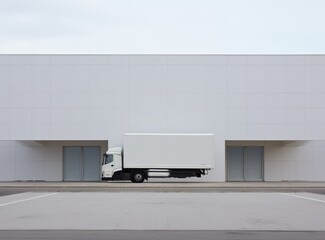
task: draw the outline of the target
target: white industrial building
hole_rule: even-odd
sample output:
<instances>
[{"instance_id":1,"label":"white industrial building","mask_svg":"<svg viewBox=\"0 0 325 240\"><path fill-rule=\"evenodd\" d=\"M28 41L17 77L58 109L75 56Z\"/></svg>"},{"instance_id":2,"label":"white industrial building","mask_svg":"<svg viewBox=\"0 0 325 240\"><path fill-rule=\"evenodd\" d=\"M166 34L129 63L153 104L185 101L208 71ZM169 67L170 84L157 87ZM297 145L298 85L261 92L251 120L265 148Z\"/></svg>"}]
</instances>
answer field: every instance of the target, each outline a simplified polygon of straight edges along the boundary
<instances>
[{"instance_id":1,"label":"white industrial building","mask_svg":"<svg viewBox=\"0 0 325 240\"><path fill-rule=\"evenodd\" d=\"M0 55L0 181L99 181L101 156L106 151L108 146L119 146L123 144L123 134L128 132L155 133L213 133L215 137L215 168L200 181L325 181L325 55Z\"/></svg>"}]
</instances>

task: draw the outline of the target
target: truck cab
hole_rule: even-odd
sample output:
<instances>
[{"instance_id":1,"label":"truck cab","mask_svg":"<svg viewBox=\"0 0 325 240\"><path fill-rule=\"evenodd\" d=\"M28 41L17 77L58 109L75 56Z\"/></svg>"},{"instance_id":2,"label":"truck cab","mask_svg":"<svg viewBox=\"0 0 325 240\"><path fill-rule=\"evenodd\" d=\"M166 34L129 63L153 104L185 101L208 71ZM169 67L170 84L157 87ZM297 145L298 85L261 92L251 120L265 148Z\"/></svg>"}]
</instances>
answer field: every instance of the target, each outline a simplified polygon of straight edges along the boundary
<instances>
[{"instance_id":1,"label":"truck cab","mask_svg":"<svg viewBox=\"0 0 325 240\"><path fill-rule=\"evenodd\" d=\"M122 149L121 147L117 147L115 148L111 148L103 155L102 168L102 178L103 180L108 179L112 179L115 173L119 171L122 171Z\"/></svg>"}]
</instances>

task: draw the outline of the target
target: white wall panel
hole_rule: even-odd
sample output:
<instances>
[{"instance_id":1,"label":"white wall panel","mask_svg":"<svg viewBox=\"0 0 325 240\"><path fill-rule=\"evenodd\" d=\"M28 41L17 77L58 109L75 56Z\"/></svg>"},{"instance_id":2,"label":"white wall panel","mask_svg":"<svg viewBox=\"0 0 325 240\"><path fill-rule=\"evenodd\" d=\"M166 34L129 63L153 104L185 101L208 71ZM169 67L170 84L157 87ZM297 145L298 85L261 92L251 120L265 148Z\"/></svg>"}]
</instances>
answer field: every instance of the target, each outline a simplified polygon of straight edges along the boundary
<instances>
[{"instance_id":1,"label":"white wall panel","mask_svg":"<svg viewBox=\"0 0 325 240\"><path fill-rule=\"evenodd\" d=\"M51 100L52 98L51 104L52 108L68 108L70 105L70 94L68 93L52 93L51 96Z\"/></svg>"},{"instance_id":2,"label":"white wall panel","mask_svg":"<svg viewBox=\"0 0 325 240\"><path fill-rule=\"evenodd\" d=\"M191 64L195 65L200 64L206 64L206 56L194 55L189 55L191 56L185 55L167 55L167 64L171 65L186 64Z\"/></svg>"},{"instance_id":3,"label":"white wall panel","mask_svg":"<svg viewBox=\"0 0 325 240\"><path fill-rule=\"evenodd\" d=\"M107 108L107 111L105 112L103 112L103 117L106 117L107 121L107 123L128 123L130 120L130 116L129 109L127 108L115 108L111 107L113 108Z\"/></svg>"},{"instance_id":4,"label":"white wall panel","mask_svg":"<svg viewBox=\"0 0 325 240\"><path fill-rule=\"evenodd\" d=\"M11 56L9 55L5 55L1 54L0 57L0 64L10 64L11 62Z\"/></svg>"},{"instance_id":5,"label":"white wall panel","mask_svg":"<svg viewBox=\"0 0 325 240\"><path fill-rule=\"evenodd\" d=\"M10 123L10 108L0 108L0 123Z\"/></svg>"},{"instance_id":6,"label":"white wall panel","mask_svg":"<svg viewBox=\"0 0 325 240\"><path fill-rule=\"evenodd\" d=\"M14 108L29 108L31 107L32 97L31 93L11 93L10 96L10 106Z\"/></svg>"},{"instance_id":7,"label":"white wall panel","mask_svg":"<svg viewBox=\"0 0 325 240\"><path fill-rule=\"evenodd\" d=\"M253 123L248 123L246 129L247 139L252 140L265 139L266 132L265 125L265 124L256 123L252 124Z\"/></svg>"},{"instance_id":8,"label":"white wall panel","mask_svg":"<svg viewBox=\"0 0 325 240\"><path fill-rule=\"evenodd\" d=\"M108 64L113 65L117 65L115 64L119 65L123 64L126 65L130 63L130 56L126 55L110 55L106 56L108 57Z\"/></svg>"},{"instance_id":9,"label":"white wall panel","mask_svg":"<svg viewBox=\"0 0 325 240\"><path fill-rule=\"evenodd\" d=\"M181 112L179 108L169 108L168 111L168 123L189 123L196 124L205 123L206 121L205 113L205 109L201 108L183 108Z\"/></svg>"},{"instance_id":10,"label":"white wall panel","mask_svg":"<svg viewBox=\"0 0 325 240\"><path fill-rule=\"evenodd\" d=\"M323 64L324 66L325 62L325 56L321 55L306 55L305 58L305 62L307 65L312 64Z\"/></svg>"},{"instance_id":11,"label":"white wall panel","mask_svg":"<svg viewBox=\"0 0 325 240\"><path fill-rule=\"evenodd\" d=\"M50 137L47 136L51 136L51 124L47 123L33 123L32 126L32 137L33 139L42 140L46 140Z\"/></svg>"},{"instance_id":12,"label":"white wall panel","mask_svg":"<svg viewBox=\"0 0 325 240\"><path fill-rule=\"evenodd\" d=\"M130 69L129 65L109 65L108 70L108 91L111 92L129 92L130 88Z\"/></svg>"},{"instance_id":13,"label":"white wall panel","mask_svg":"<svg viewBox=\"0 0 325 240\"><path fill-rule=\"evenodd\" d=\"M228 121L228 116L227 112L228 112L226 108L208 108L206 109L207 113L207 120L206 120L208 124L212 124L227 123Z\"/></svg>"},{"instance_id":14,"label":"white wall panel","mask_svg":"<svg viewBox=\"0 0 325 240\"><path fill-rule=\"evenodd\" d=\"M295 181L293 180L297 179L296 168L297 161L293 161L285 160L286 161L282 161L282 180L287 181Z\"/></svg>"},{"instance_id":15,"label":"white wall panel","mask_svg":"<svg viewBox=\"0 0 325 240\"><path fill-rule=\"evenodd\" d=\"M304 108L305 106L305 98L304 94L300 93L287 93L287 103L286 103L288 108Z\"/></svg>"},{"instance_id":16,"label":"white wall panel","mask_svg":"<svg viewBox=\"0 0 325 240\"><path fill-rule=\"evenodd\" d=\"M306 93L305 96L305 107L308 108L325 108L325 94L321 93Z\"/></svg>"},{"instance_id":17,"label":"white wall panel","mask_svg":"<svg viewBox=\"0 0 325 240\"><path fill-rule=\"evenodd\" d=\"M228 88L228 65L207 65L207 92L227 92Z\"/></svg>"},{"instance_id":18,"label":"white wall panel","mask_svg":"<svg viewBox=\"0 0 325 240\"><path fill-rule=\"evenodd\" d=\"M56 123L52 123L51 128L51 133L52 139L70 139L73 137L68 133L70 132L69 127L70 125L66 123L54 122Z\"/></svg>"},{"instance_id":19,"label":"white wall panel","mask_svg":"<svg viewBox=\"0 0 325 240\"><path fill-rule=\"evenodd\" d=\"M110 108L117 108L115 107L128 108L130 105L130 94L128 93L119 93L109 92L108 95L108 102L107 107Z\"/></svg>"},{"instance_id":20,"label":"white wall panel","mask_svg":"<svg viewBox=\"0 0 325 240\"><path fill-rule=\"evenodd\" d=\"M102 108L100 108L94 107L89 110L89 120L91 124L92 127L92 125L101 124L106 124L108 123L108 119L107 118L111 117L109 116L103 112ZM91 131L95 137L99 132L101 132L98 127L97 129L96 127L96 131Z\"/></svg>"},{"instance_id":21,"label":"white wall panel","mask_svg":"<svg viewBox=\"0 0 325 240\"><path fill-rule=\"evenodd\" d=\"M131 110L130 115L130 120L131 122L140 123L146 123L149 125L154 125L157 123L166 123L167 121L167 115L168 113L167 108L135 108Z\"/></svg>"},{"instance_id":22,"label":"white wall panel","mask_svg":"<svg viewBox=\"0 0 325 240\"><path fill-rule=\"evenodd\" d=\"M89 69L90 88L93 92L97 93L100 92L108 92L109 90L108 71L108 66L106 65L91 65Z\"/></svg>"},{"instance_id":23,"label":"white wall panel","mask_svg":"<svg viewBox=\"0 0 325 240\"><path fill-rule=\"evenodd\" d=\"M193 122L182 122L184 123L178 122L169 122L168 125L168 133L190 133L188 132L195 133L206 133L207 130L206 123L202 122L201 123L197 122L198 123L193 124Z\"/></svg>"},{"instance_id":24,"label":"white wall panel","mask_svg":"<svg viewBox=\"0 0 325 240\"><path fill-rule=\"evenodd\" d=\"M229 65L246 64L246 56L242 55L231 55L229 56L228 57L228 63Z\"/></svg>"},{"instance_id":25,"label":"white wall panel","mask_svg":"<svg viewBox=\"0 0 325 240\"><path fill-rule=\"evenodd\" d=\"M0 166L1 164L0 171L0 181L10 181L15 180L15 157L14 159L15 153L14 148L11 146L1 146L0 149Z\"/></svg>"},{"instance_id":26,"label":"white wall panel","mask_svg":"<svg viewBox=\"0 0 325 240\"><path fill-rule=\"evenodd\" d=\"M265 104L266 108L285 108L287 103L286 100L286 94L284 93L266 93L265 98Z\"/></svg>"},{"instance_id":27,"label":"white wall panel","mask_svg":"<svg viewBox=\"0 0 325 240\"><path fill-rule=\"evenodd\" d=\"M31 123L31 119L32 113L31 115L31 110L27 108L14 108L16 109L11 109L10 114L10 119L11 123L15 124L16 123Z\"/></svg>"},{"instance_id":28,"label":"white wall panel","mask_svg":"<svg viewBox=\"0 0 325 240\"><path fill-rule=\"evenodd\" d=\"M71 88L70 80L69 75L69 65L65 65L61 64L63 65L51 65L52 71L51 78L52 76L51 90L53 93L64 92L69 92Z\"/></svg>"},{"instance_id":29,"label":"white wall panel","mask_svg":"<svg viewBox=\"0 0 325 240\"><path fill-rule=\"evenodd\" d=\"M10 90L11 82L10 78L11 74L10 73L11 65L0 65L0 92L9 92Z\"/></svg>"},{"instance_id":30,"label":"white wall panel","mask_svg":"<svg viewBox=\"0 0 325 240\"><path fill-rule=\"evenodd\" d=\"M51 91L52 83L52 78L51 65L45 65L40 64L36 65L32 65L31 68L31 78L32 88L32 92L49 92Z\"/></svg>"},{"instance_id":31,"label":"white wall panel","mask_svg":"<svg viewBox=\"0 0 325 240\"><path fill-rule=\"evenodd\" d=\"M168 105L167 100L167 93L131 93L130 96L130 107L133 108L167 108Z\"/></svg>"},{"instance_id":32,"label":"white wall panel","mask_svg":"<svg viewBox=\"0 0 325 240\"><path fill-rule=\"evenodd\" d=\"M175 107L176 108L191 108L189 107L196 108L205 107L206 103L206 98L205 94L199 93L172 93L168 94L168 107L171 108Z\"/></svg>"},{"instance_id":33,"label":"white wall panel","mask_svg":"<svg viewBox=\"0 0 325 240\"><path fill-rule=\"evenodd\" d=\"M150 124L150 125L146 123L131 122L130 125L130 132L134 132L149 133L155 133L168 132L168 128L167 123L160 123Z\"/></svg>"},{"instance_id":34,"label":"white wall panel","mask_svg":"<svg viewBox=\"0 0 325 240\"><path fill-rule=\"evenodd\" d=\"M12 92L26 92L30 93L32 89L31 72L31 66L29 65L11 65L11 72L10 88Z\"/></svg>"},{"instance_id":35,"label":"white wall panel","mask_svg":"<svg viewBox=\"0 0 325 240\"><path fill-rule=\"evenodd\" d=\"M325 181L324 168L325 170L325 161L314 161L313 174L313 180L316 181Z\"/></svg>"},{"instance_id":36,"label":"white wall panel","mask_svg":"<svg viewBox=\"0 0 325 240\"><path fill-rule=\"evenodd\" d=\"M51 55L51 61L53 65L65 65L70 64L70 56L68 55Z\"/></svg>"},{"instance_id":37,"label":"white wall panel","mask_svg":"<svg viewBox=\"0 0 325 240\"><path fill-rule=\"evenodd\" d=\"M265 108L266 102L266 97L265 93L250 93L252 94L247 94L247 107L250 108Z\"/></svg>"},{"instance_id":38,"label":"white wall panel","mask_svg":"<svg viewBox=\"0 0 325 240\"><path fill-rule=\"evenodd\" d=\"M246 107L247 95L246 93L228 93L228 108L242 108L244 109Z\"/></svg>"},{"instance_id":39,"label":"white wall panel","mask_svg":"<svg viewBox=\"0 0 325 240\"><path fill-rule=\"evenodd\" d=\"M90 62L90 60L89 55L71 55L70 58L70 64L77 65L82 65L89 64Z\"/></svg>"},{"instance_id":40,"label":"white wall panel","mask_svg":"<svg viewBox=\"0 0 325 240\"><path fill-rule=\"evenodd\" d=\"M167 62L167 56L161 55L133 55L131 56L130 57L130 64L166 64Z\"/></svg>"},{"instance_id":41,"label":"white wall panel","mask_svg":"<svg viewBox=\"0 0 325 240\"><path fill-rule=\"evenodd\" d=\"M88 93L71 93L70 96L70 107L73 108L89 108L90 106L90 94Z\"/></svg>"},{"instance_id":42,"label":"white wall panel","mask_svg":"<svg viewBox=\"0 0 325 240\"><path fill-rule=\"evenodd\" d=\"M325 129L325 124L323 123L319 124L315 123L306 123L305 126L305 138L308 139L317 139L321 140L324 139Z\"/></svg>"},{"instance_id":43,"label":"white wall panel","mask_svg":"<svg viewBox=\"0 0 325 240\"><path fill-rule=\"evenodd\" d=\"M266 83L265 81L266 87L266 92L286 92L286 66L284 65L267 65L266 68L266 79L265 77Z\"/></svg>"},{"instance_id":44,"label":"white wall panel","mask_svg":"<svg viewBox=\"0 0 325 240\"><path fill-rule=\"evenodd\" d=\"M265 123L266 114L265 112L265 108L252 108L250 107L246 109L247 114L246 119L247 119L247 123Z\"/></svg>"},{"instance_id":45,"label":"white wall panel","mask_svg":"<svg viewBox=\"0 0 325 240\"><path fill-rule=\"evenodd\" d=\"M264 148L264 177L265 181L281 181L282 179L282 159L283 155L282 142L266 142Z\"/></svg>"},{"instance_id":46,"label":"white wall panel","mask_svg":"<svg viewBox=\"0 0 325 240\"><path fill-rule=\"evenodd\" d=\"M10 123L0 123L0 127L1 137L3 139L11 139L11 128Z\"/></svg>"},{"instance_id":47,"label":"white wall panel","mask_svg":"<svg viewBox=\"0 0 325 240\"><path fill-rule=\"evenodd\" d=\"M304 64L305 62L305 56L293 55L290 55L286 56L287 60L287 64L289 65L294 64L292 65L300 64Z\"/></svg>"},{"instance_id":48,"label":"white wall panel","mask_svg":"<svg viewBox=\"0 0 325 240\"><path fill-rule=\"evenodd\" d=\"M288 108L287 111L287 123L291 124L292 123L305 123L305 110L302 108Z\"/></svg>"},{"instance_id":49,"label":"white wall panel","mask_svg":"<svg viewBox=\"0 0 325 240\"><path fill-rule=\"evenodd\" d=\"M90 127L88 123L74 123L69 125L69 137L68 139L76 140L81 139L89 139L89 135ZM82 131L79 130L82 129Z\"/></svg>"},{"instance_id":50,"label":"white wall panel","mask_svg":"<svg viewBox=\"0 0 325 240\"><path fill-rule=\"evenodd\" d=\"M90 120L90 112L89 108L73 108L69 110L70 114L70 118L69 118L71 125L77 124L79 123L88 124Z\"/></svg>"},{"instance_id":51,"label":"white wall panel","mask_svg":"<svg viewBox=\"0 0 325 240\"><path fill-rule=\"evenodd\" d=\"M35 124L39 123L51 123L51 116L52 118L51 110L48 108L35 108L31 110L32 116L32 122Z\"/></svg>"},{"instance_id":52,"label":"white wall panel","mask_svg":"<svg viewBox=\"0 0 325 240\"><path fill-rule=\"evenodd\" d=\"M228 65L228 92L246 92L246 70L245 65Z\"/></svg>"},{"instance_id":53,"label":"white wall panel","mask_svg":"<svg viewBox=\"0 0 325 240\"><path fill-rule=\"evenodd\" d=\"M313 109L306 109L306 123L316 123L320 124L325 122L325 108L315 108Z\"/></svg>"},{"instance_id":54,"label":"white wall panel","mask_svg":"<svg viewBox=\"0 0 325 240\"><path fill-rule=\"evenodd\" d=\"M304 65L288 65L287 68L287 92L300 92L300 93L305 91L305 69Z\"/></svg>"},{"instance_id":55,"label":"white wall panel","mask_svg":"<svg viewBox=\"0 0 325 240\"><path fill-rule=\"evenodd\" d=\"M90 74L89 66L87 65L71 65L69 68L69 77L71 86L70 87L70 91L73 92L89 92L90 86L89 78Z\"/></svg>"},{"instance_id":56,"label":"white wall panel","mask_svg":"<svg viewBox=\"0 0 325 240\"><path fill-rule=\"evenodd\" d=\"M13 122L10 126L11 136L14 138L22 140L29 140L32 138L32 134L31 123L17 123L13 124Z\"/></svg>"},{"instance_id":57,"label":"white wall panel","mask_svg":"<svg viewBox=\"0 0 325 240\"><path fill-rule=\"evenodd\" d=\"M90 107L93 108L99 108L104 109L109 106L108 105L109 97L107 92L95 92L97 93L92 93L90 96Z\"/></svg>"},{"instance_id":58,"label":"white wall panel","mask_svg":"<svg viewBox=\"0 0 325 240\"><path fill-rule=\"evenodd\" d=\"M286 123L286 109L284 108L267 108L266 111L266 123Z\"/></svg>"},{"instance_id":59,"label":"white wall panel","mask_svg":"<svg viewBox=\"0 0 325 240\"><path fill-rule=\"evenodd\" d=\"M166 66L164 65L131 65L131 70L130 68L131 73L130 86L130 91L133 92L166 92L167 90L167 85Z\"/></svg>"},{"instance_id":60,"label":"white wall panel","mask_svg":"<svg viewBox=\"0 0 325 240\"><path fill-rule=\"evenodd\" d=\"M265 92L265 83L266 85L265 78L265 66L263 65L247 65L246 73L247 85L247 92Z\"/></svg>"},{"instance_id":61,"label":"white wall panel","mask_svg":"<svg viewBox=\"0 0 325 240\"><path fill-rule=\"evenodd\" d=\"M246 61L247 65L264 65L266 61L266 56L260 55L250 55L246 56Z\"/></svg>"},{"instance_id":62,"label":"white wall panel","mask_svg":"<svg viewBox=\"0 0 325 240\"><path fill-rule=\"evenodd\" d=\"M324 93L325 92L324 87L324 82L325 70L323 65L306 65L305 69L306 73L306 87L305 91L308 92L320 92Z\"/></svg>"},{"instance_id":63,"label":"white wall panel","mask_svg":"<svg viewBox=\"0 0 325 240\"><path fill-rule=\"evenodd\" d=\"M229 121L228 126L228 137L227 139L231 140L235 140L246 139L247 128L246 124L238 123L230 123Z\"/></svg>"},{"instance_id":64,"label":"white wall panel","mask_svg":"<svg viewBox=\"0 0 325 240\"><path fill-rule=\"evenodd\" d=\"M90 55L88 56L89 60L89 64L94 65L103 64L101 65L108 64L108 56L106 55Z\"/></svg>"},{"instance_id":65,"label":"white wall panel","mask_svg":"<svg viewBox=\"0 0 325 240\"><path fill-rule=\"evenodd\" d=\"M31 107L34 108L45 108L49 109L51 106L51 94L47 93L32 93L31 98Z\"/></svg>"},{"instance_id":66,"label":"white wall panel","mask_svg":"<svg viewBox=\"0 0 325 240\"><path fill-rule=\"evenodd\" d=\"M31 62L31 58L34 56L28 55L11 55L11 64L30 64Z\"/></svg>"},{"instance_id":67,"label":"white wall panel","mask_svg":"<svg viewBox=\"0 0 325 240\"><path fill-rule=\"evenodd\" d=\"M173 92L206 92L206 67L203 65L169 65L167 69L168 87L168 91Z\"/></svg>"},{"instance_id":68,"label":"white wall panel","mask_svg":"<svg viewBox=\"0 0 325 240\"><path fill-rule=\"evenodd\" d=\"M297 165L296 166L297 170L297 174L296 178L302 181L310 181L314 180L313 177L313 162L309 160L309 161L304 160L302 161L297 161Z\"/></svg>"},{"instance_id":69,"label":"white wall panel","mask_svg":"<svg viewBox=\"0 0 325 240\"><path fill-rule=\"evenodd\" d=\"M303 124L287 124L286 129L286 139L290 140L304 140L305 138L305 125Z\"/></svg>"},{"instance_id":70,"label":"white wall panel","mask_svg":"<svg viewBox=\"0 0 325 240\"><path fill-rule=\"evenodd\" d=\"M269 140L284 140L286 136L286 125L284 124L266 124L266 139Z\"/></svg>"},{"instance_id":71,"label":"white wall panel","mask_svg":"<svg viewBox=\"0 0 325 240\"><path fill-rule=\"evenodd\" d=\"M266 56L266 64L269 65L280 65L278 64L285 65L286 63L286 56L274 55L269 55L271 56Z\"/></svg>"},{"instance_id":72,"label":"white wall panel","mask_svg":"<svg viewBox=\"0 0 325 240\"><path fill-rule=\"evenodd\" d=\"M9 108L10 106L10 94L8 93L0 93L0 108Z\"/></svg>"},{"instance_id":73,"label":"white wall panel","mask_svg":"<svg viewBox=\"0 0 325 240\"><path fill-rule=\"evenodd\" d=\"M228 104L228 97L227 93L207 93L206 96L206 106L210 108L227 108Z\"/></svg>"},{"instance_id":74,"label":"white wall panel","mask_svg":"<svg viewBox=\"0 0 325 240\"><path fill-rule=\"evenodd\" d=\"M70 118L70 110L67 108L52 108L51 111L51 120L52 124L61 123L68 123Z\"/></svg>"},{"instance_id":75,"label":"white wall panel","mask_svg":"<svg viewBox=\"0 0 325 240\"><path fill-rule=\"evenodd\" d=\"M228 56L226 55L207 55L207 64L226 64L227 66L228 62Z\"/></svg>"},{"instance_id":76,"label":"white wall panel","mask_svg":"<svg viewBox=\"0 0 325 240\"><path fill-rule=\"evenodd\" d=\"M242 108L229 108L228 111L228 123L246 123L246 119L247 113L246 109Z\"/></svg>"}]
</instances>

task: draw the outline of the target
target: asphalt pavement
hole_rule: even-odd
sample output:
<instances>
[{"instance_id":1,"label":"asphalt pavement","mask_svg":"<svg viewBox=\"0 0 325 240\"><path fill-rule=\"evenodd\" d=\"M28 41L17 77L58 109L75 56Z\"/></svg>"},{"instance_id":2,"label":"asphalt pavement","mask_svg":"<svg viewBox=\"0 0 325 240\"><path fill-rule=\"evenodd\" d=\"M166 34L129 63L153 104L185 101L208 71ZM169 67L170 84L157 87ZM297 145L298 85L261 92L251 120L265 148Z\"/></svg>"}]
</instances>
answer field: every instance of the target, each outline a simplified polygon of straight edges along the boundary
<instances>
[{"instance_id":1,"label":"asphalt pavement","mask_svg":"<svg viewBox=\"0 0 325 240\"><path fill-rule=\"evenodd\" d=\"M189 240L193 239L208 240L261 240L259 239L268 240L325 240L325 232L309 231L295 231L297 232L289 231L89 231L79 230L73 231L69 230L59 231L47 231L0 231L0 240L15 240L58 240L56 239L65 240L90 240L88 239L97 240Z\"/></svg>"},{"instance_id":2,"label":"asphalt pavement","mask_svg":"<svg viewBox=\"0 0 325 240\"><path fill-rule=\"evenodd\" d=\"M136 184L125 182L0 182L0 239L36 239L64 239L96 239L133 239L137 240L156 239L166 240L173 239L194 239L211 240L221 239L246 240L264 239L268 240L289 239L325 239L325 195L325 182L267 182L251 183L233 182L229 183L211 182L166 182L146 182L142 184Z\"/></svg>"}]
</instances>

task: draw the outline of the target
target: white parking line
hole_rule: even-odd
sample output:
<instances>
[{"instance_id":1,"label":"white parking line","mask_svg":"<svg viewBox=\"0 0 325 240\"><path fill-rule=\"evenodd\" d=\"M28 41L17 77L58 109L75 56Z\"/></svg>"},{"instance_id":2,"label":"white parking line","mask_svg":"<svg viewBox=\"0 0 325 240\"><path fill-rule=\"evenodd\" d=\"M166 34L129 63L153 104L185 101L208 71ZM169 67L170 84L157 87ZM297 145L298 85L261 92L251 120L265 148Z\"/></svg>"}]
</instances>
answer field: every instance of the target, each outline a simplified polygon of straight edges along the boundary
<instances>
[{"instance_id":1,"label":"white parking line","mask_svg":"<svg viewBox=\"0 0 325 240\"><path fill-rule=\"evenodd\" d=\"M279 193L279 194L292 197L304 199L318 202L325 203L325 200L322 200L314 198L306 197L298 195L286 193Z\"/></svg>"},{"instance_id":2,"label":"white parking line","mask_svg":"<svg viewBox=\"0 0 325 240\"><path fill-rule=\"evenodd\" d=\"M36 199L49 196L56 194L58 193L56 191L55 193L51 193L35 197L24 199L10 202L2 204L0 204L0 207L9 205L22 202Z\"/></svg>"}]
</instances>

